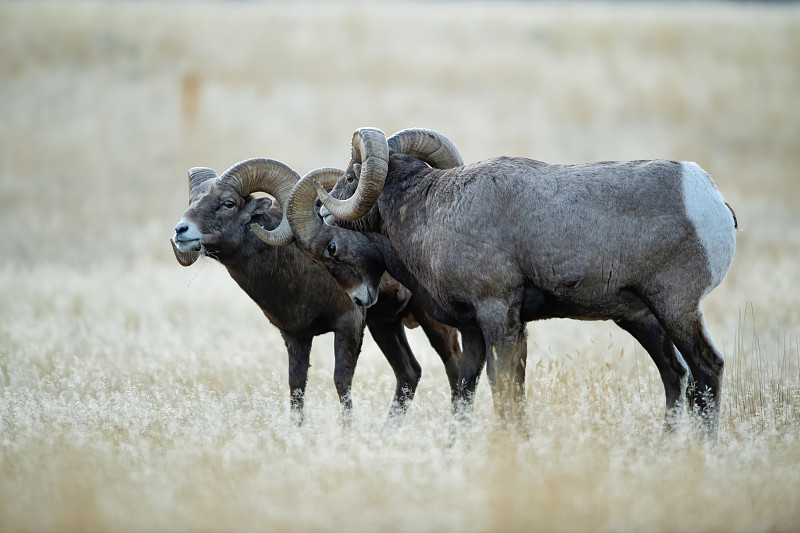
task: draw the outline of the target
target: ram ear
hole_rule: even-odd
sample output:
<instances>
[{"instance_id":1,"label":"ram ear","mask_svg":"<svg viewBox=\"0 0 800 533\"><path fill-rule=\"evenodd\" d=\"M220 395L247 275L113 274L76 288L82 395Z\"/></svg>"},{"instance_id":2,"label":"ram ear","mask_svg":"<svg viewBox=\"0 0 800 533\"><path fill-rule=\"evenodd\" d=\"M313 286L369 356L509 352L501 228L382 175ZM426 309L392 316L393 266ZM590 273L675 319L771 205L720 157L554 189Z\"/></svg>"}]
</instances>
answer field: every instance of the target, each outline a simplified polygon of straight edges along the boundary
<instances>
[{"instance_id":1,"label":"ram ear","mask_svg":"<svg viewBox=\"0 0 800 533\"><path fill-rule=\"evenodd\" d=\"M255 217L266 214L274 204L271 198L266 197L252 198L252 197L248 200L245 208L251 217Z\"/></svg>"}]
</instances>

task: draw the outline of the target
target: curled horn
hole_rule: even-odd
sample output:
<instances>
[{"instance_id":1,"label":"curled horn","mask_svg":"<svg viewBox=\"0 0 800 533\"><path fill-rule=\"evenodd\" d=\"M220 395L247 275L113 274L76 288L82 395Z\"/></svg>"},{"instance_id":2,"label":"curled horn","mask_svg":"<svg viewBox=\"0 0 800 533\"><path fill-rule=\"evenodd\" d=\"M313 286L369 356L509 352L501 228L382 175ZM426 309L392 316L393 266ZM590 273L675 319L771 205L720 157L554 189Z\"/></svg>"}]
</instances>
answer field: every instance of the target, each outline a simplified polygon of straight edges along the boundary
<instances>
[{"instance_id":1,"label":"curled horn","mask_svg":"<svg viewBox=\"0 0 800 533\"><path fill-rule=\"evenodd\" d=\"M217 175L213 169L204 167L195 167L190 169L188 174L190 186L190 191L196 188L198 185L211 179L215 179Z\"/></svg>"},{"instance_id":2,"label":"curled horn","mask_svg":"<svg viewBox=\"0 0 800 533\"><path fill-rule=\"evenodd\" d=\"M305 247L316 233L323 224L315 210L314 205L318 196L318 188L324 190L334 186L344 173L341 169L329 168L322 168L313 170L304 176L295 186L290 196L287 217L293 233L298 242Z\"/></svg>"},{"instance_id":3,"label":"curled horn","mask_svg":"<svg viewBox=\"0 0 800 533\"><path fill-rule=\"evenodd\" d=\"M220 178L222 182L234 187L241 196L246 197L252 193L258 191L265 192L275 197L283 210L283 217L278 227L273 230L267 230L256 224L252 224L251 228L260 239L272 245L287 245L293 238L286 215L286 208L292 188L299 178L298 174L285 164L271 159L255 158L238 163L226 171Z\"/></svg>"},{"instance_id":4,"label":"curled horn","mask_svg":"<svg viewBox=\"0 0 800 533\"><path fill-rule=\"evenodd\" d=\"M402 153L421 160L425 162L434 168L446 169L464 165L464 163L458 150L451 140L435 130L416 128L412 128L399 131L390 137L387 142L390 150L397 153Z\"/></svg>"},{"instance_id":5,"label":"curled horn","mask_svg":"<svg viewBox=\"0 0 800 533\"><path fill-rule=\"evenodd\" d=\"M379 196L384 184L388 170L389 149L385 135L382 131L372 128L361 128L354 132L352 143L354 161L360 162L362 166L358 186L353 196L345 200L335 199L317 183L317 193L323 204L334 217L344 220L355 220L366 214L372 207Z\"/></svg>"}]
</instances>

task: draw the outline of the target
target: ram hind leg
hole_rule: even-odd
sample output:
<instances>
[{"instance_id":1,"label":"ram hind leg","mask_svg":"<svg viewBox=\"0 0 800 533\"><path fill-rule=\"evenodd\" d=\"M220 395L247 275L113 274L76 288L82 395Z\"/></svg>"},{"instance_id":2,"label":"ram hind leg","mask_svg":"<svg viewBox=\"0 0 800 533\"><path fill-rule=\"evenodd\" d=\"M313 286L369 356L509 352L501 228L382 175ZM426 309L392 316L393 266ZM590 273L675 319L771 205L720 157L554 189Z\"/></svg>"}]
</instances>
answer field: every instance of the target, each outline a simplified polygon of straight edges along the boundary
<instances>
[{"instance_id":1,"label":"ram hind leg","mask_svg":"<svg viewBox=\"0 0 800 533\"><path fill-rule=\"evenodd\" d=\"M654 315L648 314L642 318L614 320L620 327L631 334L648 353L651 357L659 372L665 389L666 402L664 422L664 433L673 433L679 428L685 407L688 382L691 378L687 365L667 334Z\"/></svg>"},{"instance_id":2,"label":"ram hind leg","mask_svg":"<svg viewBox=\"0 0 800 533\"><path fill-rule=\"evenodd\" d=\"M370 333L389 363L396 377L396 389L389 412L386 426L397 426L401 424L415 394L416 388L421 376L421 369L408 343L404 328L401 321L378 324L369 324Z\"/></svg>"},{"instance_id":3,"label":"ram hind leg","mask_svg":"<svg viewBox=\"0 0 800 533\"><path fill-rule=\"evenodd\" d=\"M312 342L312 337L296 337L282 331L282 335L288 352L290 401L290 419L296 426L302 426L304 419L304 398L307 382L309 363L309 359Z\"/></svg>"},{"instance_id":4,"label":"ram hind leg","mask_svg":"<svg viewBox=\"0 0 800 533\"><path fill-rule=\"evenodd\" d=\"M413 316L426 335L431 345L437 353L445 366L445 370L451 390L451 399L456 399L459 377L459 370L462 353L458 338L458 331L435 320L425 308L419 305L413 305ZM412 300L412 304L417 303Z\"/></svg>"},{"instance_id":5,"label":"ram hind leg","mask_svg":"<svg viewBox=\"0 0 800 533\"><path fill-rule=\"evenodd\" d=\"M723 355L716 349L707 331L702 313L695 303L693 306L659 306L654 311L660 322L672 341L680 351L689 367L694 381L690 388L688 397L693 414L699 416L706 433L712 440L716 440L718 433L724 365Z\"/></svg>"}]
</instances>

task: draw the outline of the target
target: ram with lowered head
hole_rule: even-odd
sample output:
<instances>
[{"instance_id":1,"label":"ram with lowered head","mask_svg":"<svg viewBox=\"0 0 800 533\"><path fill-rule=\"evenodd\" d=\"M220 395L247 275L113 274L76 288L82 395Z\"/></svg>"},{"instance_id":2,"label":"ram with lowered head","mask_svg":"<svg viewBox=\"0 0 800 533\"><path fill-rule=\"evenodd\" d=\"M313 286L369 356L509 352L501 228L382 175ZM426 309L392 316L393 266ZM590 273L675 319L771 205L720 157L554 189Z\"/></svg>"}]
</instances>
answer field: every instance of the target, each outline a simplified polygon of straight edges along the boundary
<instances>
[{"instance_id":1,"label":"ram with lowered head","mask_svg":"<svg viewBox=\"0 0 800 533\"><path fill-rule=\"evenodd\" d=\"M388 420L397 423L401 421L414 394L422 371L407 341L403 323L420 324L445 365L449 380L454 385L458 375L459 346L456 331L435 321L424 308L410 305L411 293L390 276L380 276L377 286L383 303L370 309L355 304L322 266L313 261L295 245L275 247L266 244L251 232L251 225L267 228L271 237L285 241L291 240L291 230L284 218L279 204L286 205L288 196L299 176L283 163L267 159L251 159L233 166L220 177L209 168L194 168L189 171L190 193L189 207L177 225L171 242L177 259L184 267L193 264L202 253L221 261L235 281L258 305L271 323L280 330L288 351L291 416L297 425L303 422L304 399L312 339L318 335L333 331L335 358L334 380L342 406L343 422L349 423L352 405L350 389L366 326L389 362L398 380ZM251 196L252 191L272 189L277 203L268 198Z\"/></svg>"},{"instance_id":2,"label":"ram with lowered head","mask_svg":"<svg viewBox=\"0 0 800 533\"><path fill-rule=\"evenodd\" d=\"M317 259L324 264L343 288L358 302L375 302L378 296L372 289L374 282L385 270L404 280L416 299L426 302L427 307L434 310L439 319L460 327L465 360L483 361L485 357L485 340L472 319L452 315L446 312L406 268L386 236L372 232L360 232L322 223L315 207L317 201L317 183L327 188L335 185L344 173L341 169L321 168L308 173L294 188L288 202L287 219L297 242L306 250L325 250L325 254ZM412 154L434 168L444 169L464 165L457 148L442 135L437 138L437 149L425 151L428 137L403 132L387 141L392 150L399 153ZM468 420L472 408L471 397L478 380L477 370L464 378L453 394L453 411L458 422ZM545 315L541 308L541 301L536 292L525 291L520 309L524 321ZM659 369L668 363L662 351L654 350L652 354ZM268 232L254 226L254 231L266 242L275 243L274 237ZM675 420L668 408L665 427L668 431L673 429ZM355 173L345 180L354 187L361 164L355 164ZM663 373L665 389L672 383L666 380L669 375Z\"/></svg>"},{"instance_id":3,"label":"ram with lowered head","mask_svg":"<svg viewBox=\"0 0 800 533\"><path fill-rule=\"evenodd\" d=\"M409 306L414 314L427 315L432 312L439 320L453 321L436 302L414 278L401 270L402 266L385 237L374 233L361 233L323 223L319 215L316 181L321 181L326 187L335 185L344 171L332 168L321 168L311 172L295 185L290 195L284 214L292 230L291 238L266 230L255 224L251 228L263 241L273 246L279 246L294 242L306 250L314 250L318 243L324 243L326 254L324 259L310 255L327 268L339 284L350 296L355 303L372 309L371 305L380 305L379 279L387 272L398 272L413 285ZM456 147L451 145L437 155L428 156L420 155L428 163L436 168L449 168L463 164ZM483 357L484 341L469 330L462 330L461 340L464 353L473 353L472 359ZM451 384L451 401L454 414L460 415L464 406L457 379L452 379ZM263 186L262 191L273 195L278 193L278 184L274 182ZM364 275L375 277L368 282L363 281ZM393 262L391 267L383 268L384 262ZM351 254L347 250L358 250L358 254ZM377 262L379 267L371 266Z\"/></svg>"},{"instance_id":4,"label":"ram with lowered head","mask_svg":"<svg viewBox=\"0 0 800 533\"><path fill-rule=\"evenodd\" d=\"M405 130L388 139L378 130L367 128L354 132L351 163L330 194L316 182L326 220L357 231L384 235L400 267L392 272L414 292L418 283L436 302L442 320L481 337L485 346L480 358L466 350L459 369L465 402L470 402L477 377L485 364L497 410L503 417L523 423L526 350L525 321L557 317L591 320L612 320L635 337L657 363L666 391L666 429L677 427L687 399L713 439L718 431L724 360L708 335L699 302L723 280L734 256L736 217L706 172L694 163L658 160L567 165L553 165L530 159L501 157L445 170L432 168L422 161L430 154L437 154L453 143L432 130ZM317 242L311 253L323 261L364 265L358 249L330 258L330 243ZM392 266L372 252L371 272L362 271L362 281L375 294L376 271Z\"/></svg>"},{"instance_id":5,"label":"ram with lowered head","mask_svg":"<svg viewBox=\"0 0 800 533\"><path fill-rule=\"evenodd\" d=\"M484 359L485 341L472 320L448 314L405 267L386 236L377 233L353 231L333 225L323 224L315 206L317 202L317 182L327 189L338 182L344 172L333 168L321 168L310 172L296 184L289 198L286 216L296 242L306 250L325 249L325 255L316 259L326 266L333 276L355 301L372 303L379 299L371 287L384 271L393 273L411 289L416 301L425 302L426 307L433 310L438 318L461 328L464 357L468 360L480 361ZM439 137L442 144L434 153L419 152L419 147L425 145L425 137L409 137L405 134L389 140L395 151L415 155L434 168L444 169L464 165L457 148L444 137ZM470 400L479 376L473 373L452 391L452 408L456 421L468 421L472 406ZM521 306L523 321L532 318L531 311L541 314L541 301L534 292L526 291ZM254 226L253 231L266 242L276 245L281 244L271 233ZM359 173L360 165L356 165L356 173L347 179L347 183L356 183L355 175ZM655 360L659 368L669 361ZM662 352L654 351L653 357L663 357ZM668 425L672 419L668 417Z\"/></svg>"}]
</instances>

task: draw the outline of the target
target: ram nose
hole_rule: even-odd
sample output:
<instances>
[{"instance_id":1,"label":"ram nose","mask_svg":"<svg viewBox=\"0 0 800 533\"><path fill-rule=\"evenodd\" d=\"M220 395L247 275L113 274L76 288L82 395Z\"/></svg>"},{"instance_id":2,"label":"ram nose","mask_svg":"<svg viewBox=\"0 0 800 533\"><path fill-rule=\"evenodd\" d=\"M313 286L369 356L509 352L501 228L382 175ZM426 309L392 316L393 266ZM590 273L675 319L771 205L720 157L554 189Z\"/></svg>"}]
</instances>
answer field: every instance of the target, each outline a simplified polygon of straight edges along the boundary
<instances>
[{"instance_id":1,"label":"ram nose","mask_svg":"<svg viewBox=\"0 0 800 533\"><path fill-rule=\"evenodd\" d=\"M332 226L336 226L335 218L328 210L323 204L320 208L319 214L322 219L326 225Z\"/></svg>"},{"instance_id":2,"label":"ram nose","mask_svg":"<svg viewBox=\"0 0 800 533\"><path fill-rule=\"evenodd\" d=\"M177 225L175 228L175 232L176 236L179 236L185 233L189 230L189 226L187 222L181 220Z\"/></svg>"},{"instance_id":3,"label":"ram nose","mask_svg":"<svg viewBox=\"0 0 800 533\"><path fill-rule=\"evenodd\" d=\"M368 308L377 303L378 297L377 291L366 285L360 285L350 292L350 297L355 304L362 307Z\"/></svg>"},{"instance_id":4,"label":"ram nose","mask_svg":"<svg viewBox=\"0 0 800 533\"><path fill-rule=\"evenodd\" d=\"M201 234L199 230L196 226L185 219L181 219L175 227L175 234L172 240L177 245L180 250L185 252L190 250L199 251L200 247Z\"/></svg>"}]
</instances>

